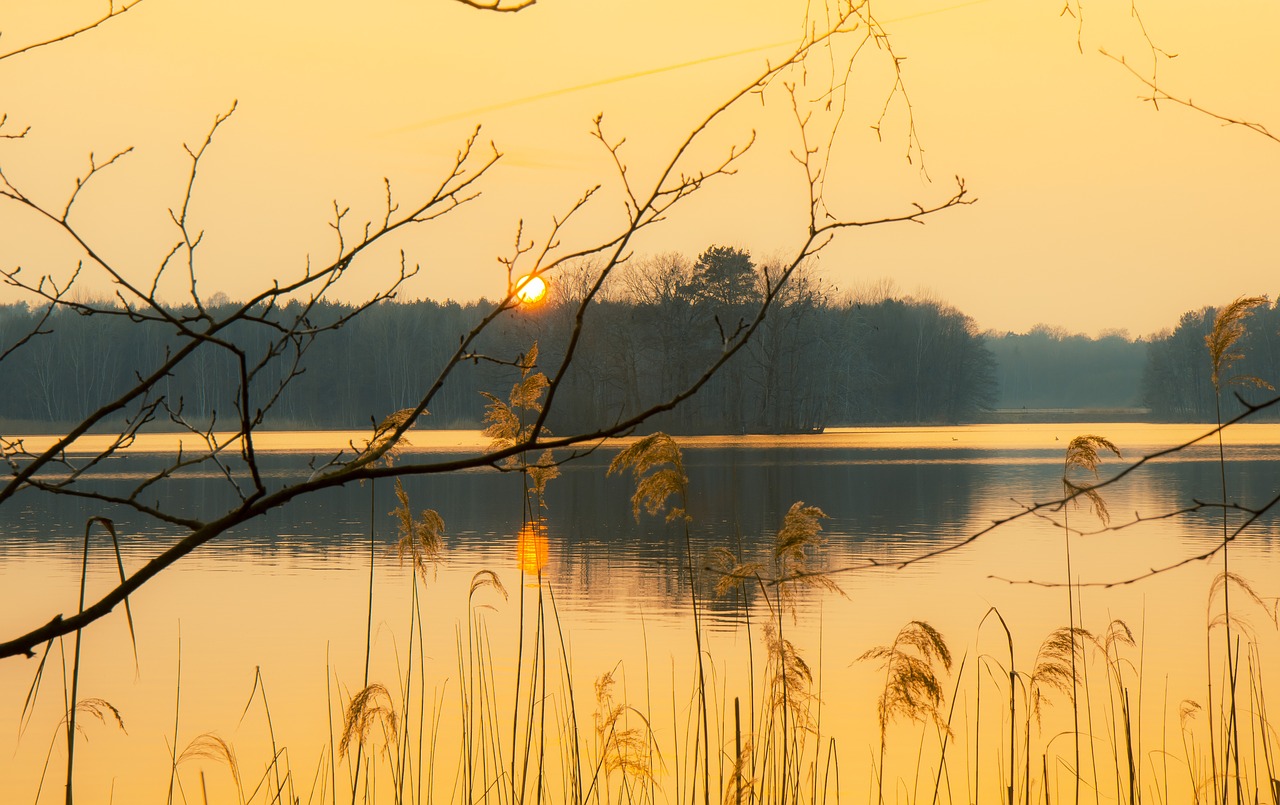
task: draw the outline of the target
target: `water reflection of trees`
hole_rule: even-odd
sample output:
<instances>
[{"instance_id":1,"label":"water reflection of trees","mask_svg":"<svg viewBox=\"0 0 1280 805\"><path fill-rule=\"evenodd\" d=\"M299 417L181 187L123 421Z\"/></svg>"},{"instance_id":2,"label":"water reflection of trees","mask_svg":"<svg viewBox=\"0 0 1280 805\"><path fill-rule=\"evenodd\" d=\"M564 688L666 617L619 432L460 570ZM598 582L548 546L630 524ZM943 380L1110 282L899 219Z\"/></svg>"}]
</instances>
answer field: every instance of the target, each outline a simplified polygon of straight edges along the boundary
<instances>
[{"instance_id":1,"label":"water reflection of trees","mask_svg":"<svg viewBox=\"0 0 1280 805\"><path fill-rule=\"evenodd\" d=\"M823 509L826 545L815 561L820 568L851 567L869 558L887 563L955 542L1019 506L1051 497L1057 465L1039 454L995 460L989 451L853 450L789 448L694 448L686 450L695 557L700 566L712 547L727 547L745 559L766 558L789 506L798 500ZM659 609L679 606L688 576L681 529L654 517L632 518L629 482L603 474L610 452L570 464L548 489L541 548L545 577L567 596L620 601L638 599ZM394 497L389 483L324 490L301 504L288 504L229 534L228 546L243 556L270 564L361 563L367 560L370 513L385 557L394 557ZM410 498L439 511L446 522L447 563L517 568L522 541L519 474L475 471L445 476L403 479ZM1204 451L1189 451L1180 461L1150 465L1141 477L1106 493L1119 523L1136 510L1147 516L1217 496L1218 466ZM42 545L73 555L82 548L83 521L103 509L92 502L31 497L22 508L0 510L0 538L7 546ZM1274 495L1273 459L1261 451L1227 461L1231 499L1253 503ZM213 478L175 478L166 490L168 502L196 516L230 504L229 491ZM1180 558L1178 544L1207 548L1221 537L1215 508L1181 515L1172 525L1159 526L1176 537L1168 558ZM172 536L121 511L114 513L127 551L149 552L159 536ZM119 492L152 466L145 456L120 460L123 478L98 482L105 492ZM1239 537L1252 550L1268 550L1279 527L1262 522ZM287 478L304 472L296 456L264 456L271 472ZM708 610L729 613L738 602L706 596ZM747 588L748 601L756 602L760 592Z\"/></svg>"}]
</instances>

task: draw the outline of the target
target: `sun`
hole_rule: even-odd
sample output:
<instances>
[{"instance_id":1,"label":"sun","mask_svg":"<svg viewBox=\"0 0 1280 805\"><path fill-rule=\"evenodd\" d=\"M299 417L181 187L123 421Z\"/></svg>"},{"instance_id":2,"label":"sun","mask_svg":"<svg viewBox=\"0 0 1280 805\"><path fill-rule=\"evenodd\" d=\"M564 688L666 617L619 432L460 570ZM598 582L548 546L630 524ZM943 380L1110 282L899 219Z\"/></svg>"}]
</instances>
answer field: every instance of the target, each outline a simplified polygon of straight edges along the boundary
<instances>
[{"instance_id":1,"label":"sun","mask_svg":"<svg viewBox=\"0 0 1280 805\"><path fill-rule=\"evenodd\" d=\"M547 290L547 282L538 276L527 275L516 281L516 297L523 304L534 304L540 301L545 297Z\"/></svg>"}]
</instances>

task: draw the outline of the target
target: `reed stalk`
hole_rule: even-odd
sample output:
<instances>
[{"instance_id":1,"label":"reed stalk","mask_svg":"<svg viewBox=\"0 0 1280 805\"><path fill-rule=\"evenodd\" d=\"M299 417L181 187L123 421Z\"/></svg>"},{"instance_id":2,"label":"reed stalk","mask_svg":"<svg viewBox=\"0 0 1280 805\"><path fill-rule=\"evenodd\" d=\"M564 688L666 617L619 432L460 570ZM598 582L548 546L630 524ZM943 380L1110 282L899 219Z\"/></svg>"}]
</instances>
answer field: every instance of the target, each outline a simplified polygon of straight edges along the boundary
<instances>
[{"instance_id":1,"label":"reed stalk","mask_svg":"<svg viewBox=\"0 0 1280 805\"><path fill-rule=\"evenodd\" d=\"M82 630L78 628L75 632L70 699L67 715L67 760L66 767L65 800L66 805L73 805L74 798L73 787L74 757L77 712L79 708L78 692L81 664ZM82 613L84 609L86 594L90 532L94 521L90 520L86 525L83 547L82 567L80 577L78 612Z\"/></svg>"},{"instance_id":2,"label":"reed stalk","mask_svg":"<svg viewBox=\"0 0 1280 805\"><path fill-rule=\"evenodd\" d=\"M172 805L174 788L177 777L179 722L181 699L181 660L182 656L181 639L181 622L178 626L175 680L175 697L173 739L171 746L171 770L167 793L167 805Z\"/></svg>"},{"instance_id":3,"label":"reed stalk","mask_svg":"<svg viewBox=\"0 0 1280 805\"><path fill-rule=\"evenodd\" d=\"M579 731L575 700L573 689L572 670L562 624L553 589L548 585L548 594L551 604L552 614L555 620L566 688L565 695L569 709L569 731L571 736L570 751L570 801L576 803L582 802L581 777L581 761ZM647 661L646 663L646 684L647 682Z\"/></svg>"},{"instance_id":4,"label":"reed stalk","mask_svg":"<svg viewBox=\"0 0 1280 805\"><path fill-rule=\"evenodd\" d=\"M1117 458L1122 457L1119 449L1109 440L1100 436L1089 434L1074 437L1069 443L1065 454L1061 481L1065 500L1072 501L1085 500L1104 525L1109 521L1108 510L1100 494L1092 486L1076 484L1072 479L1072 470L1084 470L1097 480L1102 451L1112 452ZM1080 725L1078 698L1081 675L1077 655L1082 650L1077 639L1077 629L1083 630L1078 598L1072 588L1078 583L1073 574L1071 560L1071 529L1069 523L1069 507L1064 505L1062 511L1062 524L1066 561L1069 625L1071 664L1071 694L1073 725L1074 771L1074 804L1079 805L1081 784ZM1094 769L1094 791L1098 794L1096 760L1091 741L1090 746ZM1087 701L1086 707L1088 718L1092 720L1092 708Z\"/></svg>"},{"instance_id":5,"label":"reed stalk","mask_svg":"<svg viewBox=\"0 0 1280 805\"><path fill-rule=\"evenodd\" d=\"M1229 760L1234 770L1237 804L1245 801L1241 783L1236 669L1232 657L1233 647L1230 590L1228 491L1226 477L1221 405L1222 389L1225 384L1248 385L1269 389L1271 385L1256 377L1245 375L1223 377L1234 362L1244 355L1232 352L1246 332L1246 321L1256 308L1267 303L1265 296L1249 297L1241 296L1219 311L1215 317L1212 329L1204 338L1210 357L1217 429L1218 463L1222 508L1222 572L1224 577L1223 602L1225 617L1225 652L1229 675L1228 690L1223 693L1229 700L1228 732L1223 737L1223 750L1228 755L1223 759L1224 775Z\"/></svg>"},{"instance_id":6,"label":"reed stalk","mask_svg":"<svg viewBox=\"0 0 1280 805\"><path fill-rule=\"evenodd\" d=\"M370 667L372 647L376 554L376 481L370 478L369 516L370 524L368 592L366 642L362 691L368 689L370 682ZM363 752L363 742L357 742L355 759L352 765L353 770L351 800L352 805L356 805Z\"/></svg>"},{"instance_id":7,"label":"reed stalk","mask_svg":"<svg viewBox=\"0 0 1280 805\"><path fill-rule=\"evenodd\" d=\"M978 801L981 791L980 783L981 777L981 741L982 729L981 714L982 710L981 705L982 677L978 663L975 663L975 716L973 777L972 782L971 801Z\"/></svg>"},{"instance_id":8,"label":"reed stalk","mask_svg":"<svg viewBox=\"0 0 1280 805\"><path fill-rule=\"evenodd\" d=\"M946 721L946 729L939 730L940 750L939 763L931 805L937 805L942 779L946 769L946 754L952 732L951 727L959 694L960 685L963 679L963 671L968 658L966 654L961 660L956 676L955 683ZM950 775L947 773L948 789L950 786Z\"/></svg>"}]
</instances>

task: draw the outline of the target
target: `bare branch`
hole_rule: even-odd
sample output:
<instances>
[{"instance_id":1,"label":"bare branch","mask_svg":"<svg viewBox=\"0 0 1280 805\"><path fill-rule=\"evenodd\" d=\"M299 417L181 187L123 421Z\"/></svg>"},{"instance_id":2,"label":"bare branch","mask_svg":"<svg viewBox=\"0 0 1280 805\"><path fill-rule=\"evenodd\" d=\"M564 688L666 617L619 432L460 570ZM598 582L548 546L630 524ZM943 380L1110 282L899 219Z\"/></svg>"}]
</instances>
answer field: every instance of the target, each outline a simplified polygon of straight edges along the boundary
<instances>
[{"instance_id":1,"label":"bare branch","mask_svg":"<svg viewBox=\"0 0 1280 805\"><path fill-rule=\"evenodd\" d=\"M92 30L140 5L144 0L134 0L116 7L112 0L107 13L98 19L70 32L51 38L32 43L18 49L0 54L0 61L51 45L71 39Z\"/></svg>"},{"instance_id":2,"label":"bare branch","mask_svg":"<svg viewBox=\"0 0 1280 805\"><path fill-rule=\"evenodd\" d=\"M1229 116L1211 110L1199 105L1189 98L1184 98L1173 95L1163 89L1154 78L1148 78L1137 71L1122 57L1117 57L1104 50L1099 50L1103 55L1118 63L1150 90L1150 94L1140 98L1144 101L1149 102L1158 107L1160 102L1167 102L1180 105L1216 120L1227 126L1242 127L1280 144L1280 136L1271 133L1263 124Z\"/></svg>"},{"instance_id":3,"label":"bare branch","mask_svg":"<svg viewBox=\"0 0 1280 805\"><path fill-rule=\"evenodd\" d=\"M30 126L25 127L22 131L14 133L4 131L4 128L8 121L8 114L0 114L0 139L23 139L30 131Z\"/></svg>"},{"instance_id":4,"label":"bare branch","mask_svg":"<svg viewBox=\"0 0 1280 805\"><path fill-rule=\"evenodd\" d=\"M503 5L502 0L491 0L491 2L486 2L486 0L456 0L464 5L484 11L497 12L518 12L536 4L537 0L516 0L516 2Z\"/></svg>"},{"instance_id":5,"label":"bare branch","mask_svg":"<svg viewBox=\"0 0 1280 805\"><path fill-rule=\"evenodd\" d=\"M647 182L633 176L620 152L625 140L608 138L598 117L593 135L605 148L622 183L621 202L627 217L611 232L584 246L562 246L567 223L579 217L601 190L597 184L582 192L562 214L553 216L536 242L519 223L510 255L500 260L508 272L508 291L465 333L412 405L396 412L366 444L313 463L310 478L269 491L259 470L255 435L292 381L304 372L303 359L319 334L333 331L372 305L390 298L413 273L401 252L399 276L347 315L316 322L318 307L366 252L398 231L436 220L480 196L480 181L502 156L491 142L487 155L477 148L479 128L468 137L434 189L412 202L384 179L385 206L370 222L353 223L348 209L335 202L332 222L338 246L327 265L307 264L289 280L272 280L242 303L210 309L198 292L194 254L202 239L187 217L198 175L215 134L231 112L216 117L201 146L186 149L191 161L181 205L169 213L180 234L155 271L149 290L128 283L125 271L108 263L68 218L71 205L53 213L18 190L0 172L0 196L57 225L57 232L87 256L86 266L103 271L119 289L113 302L74 302L47 276L32 285L12 271L4 278L54 305L88 315L120 316L162 329L177 341L133 387L104 403L44 451L27 453L19 441L2 442L13 471L0 491L0 505L23 489L124 506L189 531L92 604L69 618L60 616L0 646L0 657L28 653L51 638L91 624L168 567L225 532L302 496L363 480L501 466L529 451L564 449L575 455L588 454L609 437L626 434L698 393L752 339L800 266L844 228L922 220L944 210L970 203L963 181L949 197L874 220L839 218L824 208L821 195L835 132L821 132L819 122L839 127L843 111L823 117L805 110L798 90L809 61L828 53L832 74L826 98L844 83L868 41L899 66L881 30L862 4L835 17L825 29L808 31L790 57L765 68L692 127ZM780 91L789 93L801 143L796 157L809 188L810 223L790 257L767 275L757 306L721 325L721 347L690 378L641 411L600 422L584 422L576 432L552 436L544 428L590 321L590 311L612 273L628 260L636 234L671 215L711 180L728 180L757 141L752 130L711 151L719 156L695 161L713 127L729 110ZM515 438L477 454L432 461L384 461L466 361L517 362L484 354L477 341L499 319L517 307L517 268L542 276L588 254L601 260L573 307L572 329L550 375L536 420ZM161 415L194 437L197 449L178 455L123 494L113 495L81 484L107 458L128 446L145 426ZM182 403L159 394L160 384L201 349L217 352L234 366L234 425L226 433L215 430L217 415L199 421L184 414ZM206 520L180 516L147 499L180 471L199 466L212 468L234 489L235 501L218 517ZM75 443L92 429L122 415L125 423L108 445L86 460L68 458ZM164 273L182 261L193 308L165 304L157 294ZM860 31L862 42L839 64L829 51L838 38ZM458 0L486 11L515 11L533 4L530 0L510 3ZM269 334L252 352L232 336L242 326ZM912 127L907 153L920 151ZM902 92L900 73L889 99ZM89 178L102 168L91 160Z\"/></svg>"}]
</instances>

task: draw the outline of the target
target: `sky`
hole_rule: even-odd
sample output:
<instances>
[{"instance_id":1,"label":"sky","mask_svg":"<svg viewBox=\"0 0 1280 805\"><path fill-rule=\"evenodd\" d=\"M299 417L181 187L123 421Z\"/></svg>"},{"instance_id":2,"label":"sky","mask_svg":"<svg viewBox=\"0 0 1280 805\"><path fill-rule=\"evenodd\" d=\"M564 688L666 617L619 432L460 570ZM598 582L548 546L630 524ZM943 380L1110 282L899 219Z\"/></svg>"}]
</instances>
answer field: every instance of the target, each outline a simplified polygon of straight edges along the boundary
<instances>
[{"instance_id":1,"label":"sky","mask_svg":"<svg viewBox=\"0 0 1280 805\"><path fill-rule=\"evenodd\" d=\"M335 202L354 224L381 216L385 176L404 205L434 188L475 126L504 154L470 203L367 254L334 293L355 301L385 286L399 265L398 251L422 270L401 289L401 298L471 299L502 294L517 228L541 247L552 224L591 186L602 189L559 233L565 250L598 240L618 227L624 204L609 154L590 133L598 113L609 136L627 138L621 153L636 186L649 184L677 142L712 109L790 51L802 32L805 0L542 0L518 14L484 13L450 0L256 1L144 0L135 9L71 41L0 60L0 109L10 133L31 126L26 138L0 140L0 168L29 196L59 209L90 160L134 148L87 187L69 218L99 252L140 282L147 283L177 234L168 215L181 204L189 162L182 145L199 146L216 116L237 105L205 155L190 206L191 224L205 233L196 257L200 291L239 297L333 258ZM818 273L843 294L889 282L902 292L940 299L973 317L983 330L1022 332L1039 323L1090 334L1121 328L1138 337L1173 326L1181 313L1248 294L1274 294L1280 143L1171 104L1143 103L1143 85L1102 48L1149 75L1154 61L1165 89L1225 115L1280 127L1280 51L1273 46L1280 6L1255 1L1138 3L1135 18L1129 0L1096 0L1065 16L1061 0L876 0L873 9L898 56L905 95L893 95L878 134L871 127L893 85L886 54L869 44L855 64L826 184L827 204L841 218L875 219L948 198L960 175L977 203L932 215L925 225L898 224L849 230L818 255ZM730 115L693 157L704 165L755 130L757 140L733 177L719 177L633 245L638 259L672 250L693 256L714 243L748 249L760 261L783 258L803 241L807 187L789 152L799 147L792 110L776 90ZM78 259L51 225L0 204L0 263L66 278ZM104 3L0 0L0 54L101 16ZM103 279L86 269L84 294L108 292ZM924 152L907 147L910 122ZM177 282L160 286L174 299L183 291ZM1153 56L1150 41L1177 58Z\"/></svg>"}]
</instances>

